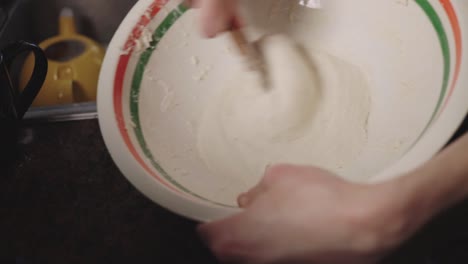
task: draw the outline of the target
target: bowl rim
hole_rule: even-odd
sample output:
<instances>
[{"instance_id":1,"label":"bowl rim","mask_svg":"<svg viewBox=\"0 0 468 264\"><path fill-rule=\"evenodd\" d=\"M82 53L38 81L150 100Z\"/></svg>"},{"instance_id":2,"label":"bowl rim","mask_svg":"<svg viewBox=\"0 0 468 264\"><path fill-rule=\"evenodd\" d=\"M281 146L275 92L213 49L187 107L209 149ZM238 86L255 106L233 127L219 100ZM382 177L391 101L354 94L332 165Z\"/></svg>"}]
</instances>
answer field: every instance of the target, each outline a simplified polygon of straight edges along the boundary
<instances>
[{"instance_id":1,"label":"bowl rim","mask_svg":"<svg viewBox=\"0 0 468 264\"><path fill-rule=\"evenodd\" d=\"M114 94L114 79L122 53L121 43L125 43L126 39L133 34L135 29L143 19L149 7L156 4L161 6L167 3L181 3L181 0L140 0L134 6L120 25L109 46L103 63L98 86L97 104L100 128L106 145L114 161L126 178L140 191L153 201L171 211L185 217L204 222L225 217L240 211L240 209L222 206L199 200L173 189L169 185L164 186L144 170L141 165L130 152L124 138L122 137L114 108L115 101ZM453 84L450 92L451 104L444 103L442 110L434 116L434 121L410 150L391 165L375 176L371 178L370 183L391 179L415 168L427 161L445 145L462 122L468 112L468 105L463 98L468 98L468 89L454 89L464 83L468 83L468 77L460 75L453 82L458 81L458 85ZM453 3L449 0L441 0L445 10L449 15L451 24L456 39L455 44L462 41L456 35L468 35L468 27L462 28L453 26L457 24L468 25L468 17L458 17L453 15L454 7L461 4ZM468 58L465 53L460 52L456 57L460 64L458 71L467 67ZM468 41L460 44L462 50L468 50ZM416 2L430 5L429 0L416 0ZM148 24L153 19L149 18ZM462 19L462 24L457 20Z\"/></svg>"}]
</instances>

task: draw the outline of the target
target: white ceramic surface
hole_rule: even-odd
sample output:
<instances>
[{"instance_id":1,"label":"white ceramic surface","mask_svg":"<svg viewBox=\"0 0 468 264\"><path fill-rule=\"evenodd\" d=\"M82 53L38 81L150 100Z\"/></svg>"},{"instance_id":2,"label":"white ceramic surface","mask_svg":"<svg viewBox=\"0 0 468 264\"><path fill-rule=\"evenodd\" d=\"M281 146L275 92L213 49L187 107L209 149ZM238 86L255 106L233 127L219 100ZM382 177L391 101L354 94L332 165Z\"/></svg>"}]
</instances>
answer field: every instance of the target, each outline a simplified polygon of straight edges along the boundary
<instances>
[{"instance_id":1,"label":"white ceramic surface","mask_svg":"<svg viewBox=\"0 0 468 264\"><path fill-rule=\"evenodd\" d=\"M322 9L314 10L300 6L297 1L258 0L244 2L249 38L256 39L267 33L286 33L298 41L325 51L358 65L366 73L371 85L372 104L368 127L369 138L362 154L342 176L357 181L379 181L395 177L425 162L441 149L462 121L468 110L468 75L462 72L468 72L468 37L468 3L464 0L445 0L385 1L365 0L345 1L333 0L323 1ZM122 23L110 44L101 73L98 94L99 121L106 144L115 162L125 175L137 188L154 201L175 212L190 218L202 221L217 219L236 212L235 199L240 190L248 187L211 173L199 157L196 147L197 124L211 92L222 87L230 72L241 66L227 35L209 41L201 38L197 30L197 10L185 10L177 0L140 0Z\"/></svg>"}]
</instances>

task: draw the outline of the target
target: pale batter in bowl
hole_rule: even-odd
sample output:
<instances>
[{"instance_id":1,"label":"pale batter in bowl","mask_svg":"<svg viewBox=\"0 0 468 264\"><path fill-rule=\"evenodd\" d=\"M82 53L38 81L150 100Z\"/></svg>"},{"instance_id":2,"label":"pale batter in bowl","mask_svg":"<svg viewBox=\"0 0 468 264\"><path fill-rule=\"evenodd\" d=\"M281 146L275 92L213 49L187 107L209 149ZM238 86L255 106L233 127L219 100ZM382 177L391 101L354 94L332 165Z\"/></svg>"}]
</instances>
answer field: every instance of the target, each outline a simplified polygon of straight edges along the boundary
<instances>
[{"instance_id":1,"label":"pale batter in bowl","mask_svg":"<svg viewBox=\"0 0 468 264\"><path fill-rule=\"evenodd\" d=\"M208 167L215 174L243 181L243 185L252 186L260 179L266 166L275 163L289 163L309 165L317 165L338 173L347 169L359 155L367 141L367 124L370 111L370 95L368 82L362 71L356 66L326 53L296 45L291 39L281 35L273 35L265 38L258 44L264 57L269 80L267 88L262 86L258 74L254 72L238 72L212 95L198 130L198 149L201 157Z\"/></svg>"}]
</instances>

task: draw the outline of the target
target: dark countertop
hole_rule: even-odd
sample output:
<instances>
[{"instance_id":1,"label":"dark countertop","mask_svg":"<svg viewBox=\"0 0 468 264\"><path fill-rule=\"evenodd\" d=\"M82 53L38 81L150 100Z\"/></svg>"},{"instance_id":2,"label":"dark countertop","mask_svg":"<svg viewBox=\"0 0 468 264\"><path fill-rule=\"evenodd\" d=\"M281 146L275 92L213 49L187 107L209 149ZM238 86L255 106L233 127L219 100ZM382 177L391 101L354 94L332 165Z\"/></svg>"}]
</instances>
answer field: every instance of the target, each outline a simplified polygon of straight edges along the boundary
<instances>
[{"instance_id":1,"label":"dark countertop","mask_svg":"<svg viewBox=\"0 0 468 264\"><path fill-rule=\"evenodd\" d=\"M202 263L207 264L216 262L199 240L195 232L196 223L177 216L156 205L143 196L127 181L114 164L104 145L96 120L25 126L22 132L20 149L22 153L17 162L5 172L0 169L0 263L185 263ZM468 201L441 215L388 260L388 264L403 264L468 263ZM468 125L465 121L464 132ZM441 258L442 262L433 261Z\"/></svg>"},{"instance_id":2,"label":"dark countertop","mask_svg":"<svg viewBox=\"0 0 468 264\"><path fill-rule=\"evenodd\" d=\"M97 121L86 121L36 125L24 131L23 141L30 141L23 145L24 157L6 174L0 172L0 262L19 260L15 263L185 263L192 263L196 260L206 264L216 263L195 234L195 223L175 215L161 208L144 197L125 179L114 164L104 145Z\"/></svg>"}]
</instances>

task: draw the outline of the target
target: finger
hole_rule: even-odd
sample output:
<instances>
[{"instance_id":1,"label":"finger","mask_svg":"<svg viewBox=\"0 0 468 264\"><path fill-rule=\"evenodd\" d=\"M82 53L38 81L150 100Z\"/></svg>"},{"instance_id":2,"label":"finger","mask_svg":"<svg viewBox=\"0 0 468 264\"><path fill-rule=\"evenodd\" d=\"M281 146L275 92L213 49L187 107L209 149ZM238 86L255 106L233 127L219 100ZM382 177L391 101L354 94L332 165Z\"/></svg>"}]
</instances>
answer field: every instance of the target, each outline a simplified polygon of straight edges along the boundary
<instances>
[{"instance_id":1,"label":"finger","mask_svg":"<svg viewBox=\"0 0 468 264\"><path fill-rule=\"evenodd\" d=\"M236 13L235 3L234 0L203 0L202 5L201 19L202 27L202 31L205 36L210 38L215 36L219 33L230 29L234 20Z\"/></svg>"},{"instance_id":2,"label":"finger","mask_svg":"<svg viewBox=\"0 0 468 264\"><path fill-rule=\"evenodd\" d=\"M248 213L244 212L226 219L211 223L200 225L197 229L200 236L218 259L223 262L247 262L252 256L252 252L255 252L255 245L258 234L259 227L253 223Z\"/></svg>"},{"instance_id":3,"label":"finger","mask_svg":"<svg viewBox=\"0 0 468 264\"><path fill-rule=\"evenodd\" d=\"M267 185L264 184L262 179L262 181L256 185L248 191L239 195L237 201L238 205L242 208L246 208L250 206L261 194L265 193L267 189ZM264 175L266 175L270 167L270 165L266 165L265 171Z\"/></svg>"},{"instance_id":4,"label":"finger","mask_svg":"<svg viewBox=\"0 0 468 264\"><path fill-rule=\"evenodd\" d=\"M269 186L279 180L288 176L295 175L303 169L304 167L288 164L274 164L276 165L271 165L266 168L265 173L260 184L262 185Z\"/></svg>"},{"instance_id":5,"label":"finger","mask_svg":"<svg viewBox=\"0 0 468 264\"><path fill-rule=\"evenodd\" d=\"M187 6L194 8L199 8L201 5L201 1L203 0L185 0L184 3Z\"/></svg>"},{"instance_id":6,"label":"finger","mask_svg":"<svg viewBox=\"0 0 468 264\"><path fill-rule=\"evenodd\" d=\"M244 22L238 17L240 16L235 16L232 21L231 24L231 29L239 29L244 26Z\"/></svg>"},{"instance_id":7,"label":"finger","mask_svg":"<svg viewBox=\"0 0 468 264\"><path fill-rule=\"evenodd\" d=\"M261 184L257 184L257 185L248 191L240 195L239 196L237 200L239 207L244 208L246 208L250 206L257 198L258 197L266 191L265 188L265 186Z\"/></svg>"}]
</instances>

